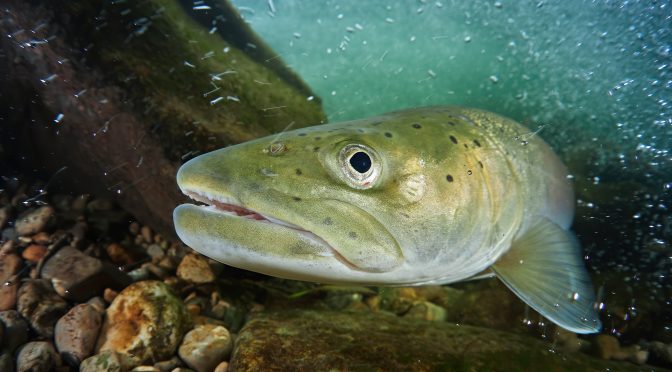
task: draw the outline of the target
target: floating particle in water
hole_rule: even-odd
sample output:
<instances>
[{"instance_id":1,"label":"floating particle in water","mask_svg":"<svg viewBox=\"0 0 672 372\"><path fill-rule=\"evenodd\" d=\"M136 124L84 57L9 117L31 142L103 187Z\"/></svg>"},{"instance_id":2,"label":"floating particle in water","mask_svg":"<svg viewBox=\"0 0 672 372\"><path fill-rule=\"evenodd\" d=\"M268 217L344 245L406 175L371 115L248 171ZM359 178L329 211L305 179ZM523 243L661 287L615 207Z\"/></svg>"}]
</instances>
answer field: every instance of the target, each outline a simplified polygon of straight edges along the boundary
<instances>
[{"instance_id":1,"label":"floating particle in water","mask_svg":"<svg viewBox=\"0 0 672 372\"><path fill-rule=\"evenodd\" d=\"M489 78L489 79L493 84L497 84L499 80L497 76L493 75L492 74Z\"/></svg>"},{"instance_id":2,"label":"floating particle in water","mask_svg":"<svg viewBox=\"0 0 672 372\"><path fill-rule=\"evenodd\" d=\"M59 124L62 120L64 118L64 114L60 113L59 113L53 121L55 124Z\"/></svg>"},{"instance_id":3,"label":"floating particle in water","mask_svg":"<svg viewBox=\"0 0 672 372\"><path fill-rule=\"evenodd\" d=\"M205 1L194 1L192 9L195 10L209 10L212 8L203 2Z\"/></svg>"},{"instance_id":4,"label":"floating particle in water","mask_svg":"<svg viewBox=\"0 0 672 372\"><path fill-rule=\"evenodd\" d=\"M183 65L191 68L195 68L195 65L187 61L185 61L184 60Z\"/></svg>"},{"instance_id":5,"label":"floating particle in water","mask_svg":"<svg viewBox=\"0 0 672 372\"><path fill-rule=\"evenodd\" d=\"M313 101L314 100L314 96L310 96L305 100L309 101Z\"/></svg>"},{"instance_id":6,"label":"floating particle in water","mask_svg":"<svg viewBox=\"0 0 672 372\"><path fill-rule=\"evenodd\" d=\"M464 41L466 43L470 43L472 39L471 36L465 36Z\"/></svg>"},{"instance_id":7,"label":"floating particle in water","mask_svg":"<svg viewBox=\"0 0 672 372\"><path fill-rule=\"evenodd\" d=\"M240 99L236 96L227 96L226 99L230 101L239 102L240 102Z\"/></svg>"},{"instance_id":8,"label":"floating particle in water","mask_svg":"<svg viewBox=\"0 0 672 372\"><path fill-rule=\"evenodd\" d=\"M384 20L388 23L394 23L395 21L395 20L389 17Z\"/></svg>"},{"instance_id":9,"label":"floating particle in water","mask_svg":"<svg viewBox=\"0 0 672 372\"><path fill-rule=\"evenodd\" d=\"M58 75L56 74L52 74L42 79L40 79L40 83L41 82L46 85L48 83L52 81L57 78Z\"/></svg>"},{"instance_id":10,"label":"floating particle in water","mask_svg":"<svg viewBox=\"0 0 672 372\"><path fill-rule=\"evenodd\" d=\"M220 96L210 101L210 105L214 105L218 103L224 99L224 98Z\"/></svg>"},{"instance_id":11,"label":"floating particle in water","mask_svg":"<svg viewBox=\"0 0 672 372\"><path fill-rule=\"evenodd\" d=\"M436 74L433 70L429 69L427 72L430 77L432 78L436 78L437 75Z\"/></svg>"},{"instance_id":12,"label":"floating particle in water","mask_svg":"<svg viewBox=\"0 0 672 372\"><path fill-rule=\"evenodd\" d=\"M495 8L501 9L503 6L503 5L500 1L496 1L494 4Z\"/></svg>"},{"instance_id":13,"label":"floating particle in water","mask_svg":"<svg viewBox=\"0 0 672 372\"><path fill-rule=\"evenodd\" d=\"M357 22L354 26L357 30L361 30L360 31L364 29L362 25L358 23Z\"/></svg>"},{"instance_id":14,"label":"floating particle in water","mask_svg":"<svg viewBox=\"0 0 672 372\"><path fill-rule=\"evenodd\" d=\"M294 32L293 35L295 39L299 39L303 36L300 33L296 32Z\"/></svg>"}]
</instances>

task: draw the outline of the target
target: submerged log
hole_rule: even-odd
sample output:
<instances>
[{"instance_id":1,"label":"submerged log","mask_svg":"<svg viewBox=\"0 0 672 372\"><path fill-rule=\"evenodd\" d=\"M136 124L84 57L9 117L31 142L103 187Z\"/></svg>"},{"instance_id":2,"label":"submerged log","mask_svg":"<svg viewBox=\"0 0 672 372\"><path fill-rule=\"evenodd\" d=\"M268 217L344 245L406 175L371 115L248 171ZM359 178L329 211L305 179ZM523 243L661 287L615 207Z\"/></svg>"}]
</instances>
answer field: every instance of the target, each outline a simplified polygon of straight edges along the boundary
<instances>
[{"instance_id":1,"label":"submerged log","mask_svg":"<svg viewBox=\"0 0 672 372\"><path fill-rule=\"evenodd\" d=\"M176 170L182 162L201 153L283 130L290 126L294 128L326 121L319 101L305 84L276 57L264 63L273 52L243 23L233 7L224 0L209 9L191 9L178 0L116 1L69 1L31 2L8 0L3 3L0 24L0 115L0 156L13 167L51 173L64 169L56 175L79 191L111 195L139 220L166 234L172 234L172 208L184 200L175 183ZM211 29L204 27L205 20L209 20Z\"/></svg>"}]
</instances>

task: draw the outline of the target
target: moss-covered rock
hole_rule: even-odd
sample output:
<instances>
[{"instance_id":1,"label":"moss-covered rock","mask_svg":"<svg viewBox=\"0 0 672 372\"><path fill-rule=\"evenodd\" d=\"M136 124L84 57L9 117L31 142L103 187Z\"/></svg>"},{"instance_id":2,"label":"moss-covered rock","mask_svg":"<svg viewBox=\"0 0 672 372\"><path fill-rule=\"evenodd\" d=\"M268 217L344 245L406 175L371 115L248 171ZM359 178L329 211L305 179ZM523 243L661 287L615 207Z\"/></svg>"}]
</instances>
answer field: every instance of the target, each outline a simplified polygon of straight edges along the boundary
<instances>
[{"instance_id":1,"label":"moss-covered rock","mask_svg":"<svg viewBox=\"0 0 672 372\"><path fill-rule=\"evenodd\" d=\"M273 53L241 21L234 8L222 0L208 10L194 10L178 0L151 0L138 2L108 1L72 1L30 2L7 0L3 5L7 15L0 24L0 32L13 37L0 39L0 47L7 56L0 63L6 79L0 87L0 115L6 118L0 130L0 146L8 163L31 170L38 168L50 173L63 169L57 180L83 192L107 193L143 222L166 235L172 235L172 209L185 199L177 189L174 178L179 164L198 154L280 131L290 126L294 128L325 122L319 99L277 57L261 59Z\"/></svg>"},{"instance_id":2,"label":"moss-covered rock","mask_svg":"<svg viewBox=\"0 0 672 372\"><path fill-rule=\"evenodd\" d=\"M98 341L97 349L98 353L109 350L128 354L137 364L147 362L157 362L170 358L175 352L183 336L191 327L192 323L183 302L164 283L157 281L141 281L131 285L119 293L106 311L105 318Z\"/></svg>"},{"instance_id":3,"label":"moss-covered rock","mask_svg":"<svg viewBox=\"0 0 672 372\"><path fill-rule=\"evenodd\" d=\"M557 371L576 370L606 370L621 371L638 370L637 366L626 363L617 363L599 360L579 353L563 354L552 345L528 336L483 328L400 318L388 313L315 311L296 310L284 312L257 314L241 331L237 340L230 367L237 371L276 370L411 370L418 371L441 370L461 371L482 370L514 371L531 370Z\"/></svg>"}]
</instances>

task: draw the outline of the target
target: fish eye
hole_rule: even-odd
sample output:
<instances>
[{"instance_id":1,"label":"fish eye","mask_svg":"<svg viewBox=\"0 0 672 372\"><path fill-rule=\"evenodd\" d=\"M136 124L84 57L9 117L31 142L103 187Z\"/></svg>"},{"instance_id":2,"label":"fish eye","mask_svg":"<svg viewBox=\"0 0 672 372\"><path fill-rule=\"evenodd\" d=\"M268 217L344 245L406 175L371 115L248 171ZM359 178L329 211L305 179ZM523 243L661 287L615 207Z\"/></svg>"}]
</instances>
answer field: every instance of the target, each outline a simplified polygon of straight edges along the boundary
<instances>
[{"instance_id":1,"label":"fish eye","mask_svg":"<svg viewBox=\"0 0 672 372\"><path fill-rule=\"evenodd\" d=\"M376 152L367 146L360 144L348 144L340 151L339 158L340 167L345 179L346 183L350 186L357 189L367 189L373 187L374 183L378 178L381 172L382 165Z\"/></svg>"}]
</instances>

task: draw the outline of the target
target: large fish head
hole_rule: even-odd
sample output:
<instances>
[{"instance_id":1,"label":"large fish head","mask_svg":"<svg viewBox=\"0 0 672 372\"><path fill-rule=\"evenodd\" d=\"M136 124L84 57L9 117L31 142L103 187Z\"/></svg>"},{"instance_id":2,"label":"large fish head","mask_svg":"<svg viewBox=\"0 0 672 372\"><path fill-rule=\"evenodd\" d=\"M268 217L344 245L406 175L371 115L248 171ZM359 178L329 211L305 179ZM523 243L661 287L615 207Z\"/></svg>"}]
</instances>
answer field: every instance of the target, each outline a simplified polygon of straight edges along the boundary
<instances>
[{"instance_id":1,"label":"large fish head","mask_svg":"<svg viewBox=\"0 0 672 372\"><path fill-rule=\"evenodd\" d=\"M422 203L427 193L424 160L414 157L420 142L400 140L403 134L388 125L378 126L387 118L379 117L365 120L319 126L291 131L218 150L192 159L181 167L177 176L178 185L185 194L207 205L184 204L175 209L174 220L177 233L184 242L201 253L229 265L278 277L326 282L381 283L381 274L393 272L406 264L407 254L399 240L408 225L399 212L409 219L411 213L425 215L435 209ZM409 131L416 130L408 123Z\"/></svg>"}]
</instances>

